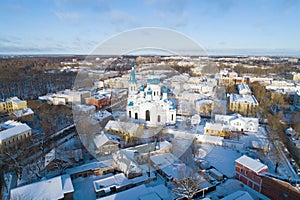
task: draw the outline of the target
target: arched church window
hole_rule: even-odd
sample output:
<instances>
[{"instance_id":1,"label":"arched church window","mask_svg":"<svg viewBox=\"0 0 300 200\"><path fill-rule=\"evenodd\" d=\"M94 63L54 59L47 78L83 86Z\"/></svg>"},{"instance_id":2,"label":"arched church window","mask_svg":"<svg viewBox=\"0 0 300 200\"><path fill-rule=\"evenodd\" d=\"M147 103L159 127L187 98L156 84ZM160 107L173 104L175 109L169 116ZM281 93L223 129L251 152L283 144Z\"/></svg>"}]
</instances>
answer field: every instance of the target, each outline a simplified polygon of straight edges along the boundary
<instances>
[{"instance_id":1,"label":"arched church window","mask_svg":"<svg viewBox=\"0 0 300 200\"><path fill-rule=\"evenodd\" d=\"M148 110L146 110L146 121L150 121L150 111Z\"/></svg>"},{"instance_id":2,"label":"arched church window","mask_svg":"<svg viewBox=\"0 0 300 200\"><path fill-rule=\"evenodd\" d=\"M130 110L128 116L129 114L129 118L131 118L131 112Z\"/></svg>"}]
</instances>

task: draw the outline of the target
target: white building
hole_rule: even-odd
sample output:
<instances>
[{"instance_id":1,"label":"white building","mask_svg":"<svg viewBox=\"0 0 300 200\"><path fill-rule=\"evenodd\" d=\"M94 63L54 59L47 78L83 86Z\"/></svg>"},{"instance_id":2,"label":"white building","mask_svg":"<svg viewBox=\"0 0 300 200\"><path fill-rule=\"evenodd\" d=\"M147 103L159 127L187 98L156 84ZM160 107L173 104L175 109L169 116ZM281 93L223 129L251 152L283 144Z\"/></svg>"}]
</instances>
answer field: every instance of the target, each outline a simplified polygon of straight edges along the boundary
<instances>
[{"instance_id":1,"label":"white building","mask_svg":"<svg viewBox=\"0 0 300 200\"><path fill-rule=\"evenodd\" d=\"M259 122L258 118L244 117L239 114L235 113L237 114L227 115L222 115L216 114L215 117L215 121L219 123L222 123L229 126L232 132L233 131L244 131L255 132L255 134L258 130Z\"/></svg>"},{"instance_id":2,"label":"white building","mask_svg":"<svg viewBox=\"0 0 300 200\"><path fill-rule=\"evenodd\" d=\"M91 96L91 95L90 91L80 91L70 90L66 89L68 90L61 91L56 94L55 93L55 97L60 98L64 98L66 99L66 103L80 104L85 103L85 98L87 98Z\"/></svg>"},{"instance_id":3,"label":"white building","mask_svg":"<svg viewBox=\"0 0 300 200\"><path fill-rule=\"evenodd\" d=\"M74 190L72 182L70 177L67 173L66 175L56 177L27 185L15 188L11 190L11 199L30 199L34 200L43 199L51 199L55 200L62 199L73 199L73 194Z\"/></svg>"},{"instance_id":4,"label":"white building","mask_svg":"<svg viewBox=\"0 0 300 200\"><path fill-rule=\"evenodd\" d=\"M79 91L67 89L66 90L57 92L56 94L51 94L39 97L39 100L46 101L50 104L57 105L76 104L81 104L85 103L85 98L91 97L91 92L89 91Z\"/></svg>"},{"instance_id":5,"label":"white building","mask_svg":"<svg viewBox=\"0 0 300 200\"><path fill-rule=\"evenodd\" d=\"M16 144L27 138L31 136L31 128L26 124L25 124L15 121L10 120L0 125L0 148L3 149L8 147L12 147L17 145Z\"/></svg>"},{"instance_id":6,"label":"white building","mask_svg":"<svg viewBox=\"0 0 300 200\"><path fill-rule=\"evenodd\" d=\"M147 80L147 85L145 89L144 86L140 86L140 90L138 93L137 82L135 76L134 64L132 64L131 76L130 77L128 96L128 103L126 109L127 116L130 118L135 119L154 127L159 125L170 124L175 124L176 118L176 106L174 102L167 98L167 91L166 87L161 87L160 79L154 76L149 77Z\"/></svg>"},{"instance_id":7,"label":"white building","mask_svg":"<svg viewBox=\"0 0 300 200\"><path fill-rule=\"evenodd\" d=\"M19 118L27 116L32 116L34 115L34 111L30 108L24 108L26 109L19 110L15 110L12 112L13 116L16 116L14 117Z\"/></svg>"}]
</instances>

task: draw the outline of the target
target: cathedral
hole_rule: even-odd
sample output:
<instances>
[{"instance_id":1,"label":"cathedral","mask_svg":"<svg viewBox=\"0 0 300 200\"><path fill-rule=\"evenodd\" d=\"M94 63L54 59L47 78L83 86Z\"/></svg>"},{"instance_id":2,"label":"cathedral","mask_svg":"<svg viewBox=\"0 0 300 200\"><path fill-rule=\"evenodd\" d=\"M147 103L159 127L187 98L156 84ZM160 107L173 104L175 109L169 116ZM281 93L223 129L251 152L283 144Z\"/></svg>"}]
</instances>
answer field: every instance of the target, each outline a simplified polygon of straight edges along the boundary
<instances>
[{"instance_id":1,"label":"cathedral","mask_svg":"<svg viewBox=\"0 0 300 200\"><path fill-rule=\"evenodd\" d=\"M162 86L159 78L152 75L147 79L147 83L146 87L142 86L138 88L135 76L134 62L132 66L129 83L128 100L126 110L127 116L132 119L136 119L150 127L156 127L162 125L171 124L175 124L176 120L176 106L174 102L167 98L167 88Z\"/></svg>"}]
</instances>

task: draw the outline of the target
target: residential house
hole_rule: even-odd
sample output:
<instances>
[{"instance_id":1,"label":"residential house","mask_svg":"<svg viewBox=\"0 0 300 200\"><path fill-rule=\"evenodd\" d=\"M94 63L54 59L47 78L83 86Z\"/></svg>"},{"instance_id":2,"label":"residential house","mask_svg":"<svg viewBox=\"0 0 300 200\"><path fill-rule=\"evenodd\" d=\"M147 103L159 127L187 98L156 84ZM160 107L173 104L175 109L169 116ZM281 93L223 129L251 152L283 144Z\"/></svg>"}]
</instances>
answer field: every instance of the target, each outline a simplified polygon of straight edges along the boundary
<instances>
[{"instance_id":1,"label":"residential house","mask_svg":"<svg viewBox=\"0 0 300 200\"><path fill-rule=\"evenodd\" d=\"M216 122L224 124L229 125L231 131L235 131L244 132L244 131L251 132L255 132L255 134L258 130L259 122L258 118L247 117L243 117L243 116L237 113L230 115L222 115L216 114L215 116L215 120Z\"/></svg>"},{"instance_id":2,"label":"residential house","mask_svg":"<svg viewBox=\"0 0 300 200\"><path fill-rule=\"evenodd\" d=\"M138 137L140 133L141 135L143 131L143 125L141 125L131 122L115 121L111 120L106 124L105 128L106 132L107 133L120 136L121 137L125 137L123 138L127 141L130 137Z\"/></svg>"},{"instance_id":3,"label":"residential house","mask_svg":"<svg viewBox=\"0 0 300 200\"><path fill-rule=\"evenodd\" d=\"M95 136L94 140L96 147L96 154L99 156L105 156L110 155L113 153L114 153L119 150L119 144L120 144L116 136L110 135L108 135L103 133Z\"/></svg>"},{"instance_id":4,"label":"residential house","mask_svg":"<svg viewBox=\"0 0 300 200\"><path fill-rule=\"evenodd\" d=\"M114 161L111 159L106 160L97 162L94 162L82 165L72 168L67 169L66 172L66 173L70 174L71 178L74 179L80 177L85 177L93 175L97 176L106 174L113 173L116 171L116 165Z\"/></svg>"},{"instance_id":5,"label":"residential house","mask_svg":"<svg viewBox=\"0 0 300 200\"><path fill-rule=\"evenodd\" d=\"M98 180L93 181L94 191L96 192L96 196L99 197L104 197L104 196L116 194L123 191L126 191L131 188L144 184L148 183L156 179L157 178L153 175L149 177L145 174L141 175L141 176L130 179L129 179L122 173L120 173L109 177ZM123 199L132 199L131 196L125 198L123 195ZM112 196L110 197L113 197L108 199L116 199Z\"/></svg>"},{"instance_id":6,"label":"residential house","mask_svg":"<svg viewBox=\"0 0 300 200\"><path fill-rule=\"evenodd\" d=\"M204 129L204 134L215 136L218 136L225 137L225 138L230 136L231 131L228 125L220 123L212 122L206 122Z\"/></svg>"},{"instance_id":7,"label":"residential house","mask_svg":"<svg viewBox=\"0 0 300 200\"><path fill-rule=\"evenodd\" d=\"M12 111L11 116L13 119L28 120L33 121L34 119L34 113L32 109L30 108L26 108L21 110L16 110Z\"/></svg>"}]
</instances>

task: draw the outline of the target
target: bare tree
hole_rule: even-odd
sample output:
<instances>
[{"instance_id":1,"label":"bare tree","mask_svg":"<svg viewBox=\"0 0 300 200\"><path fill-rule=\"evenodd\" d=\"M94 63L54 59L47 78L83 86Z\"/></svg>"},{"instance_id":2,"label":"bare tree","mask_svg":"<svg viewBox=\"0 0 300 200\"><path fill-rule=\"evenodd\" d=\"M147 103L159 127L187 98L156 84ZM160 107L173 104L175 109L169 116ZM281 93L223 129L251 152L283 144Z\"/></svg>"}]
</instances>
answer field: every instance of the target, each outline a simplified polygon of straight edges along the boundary
<instances>
[{"instance_id":1,"label":"bare tree","mask_svg":"<svg viewBox=\"0 0 300 200\"><path fill-rule=\"evenodd\" d=\"M181 197L185 197L192 200L195 195L200 189L201 183L201 178L197 173L193 173L193 175L187 178L184 178L178 181L177 181L175 185L173 185L172 191L177 195Z\"/></svg>"}]
</instances>

